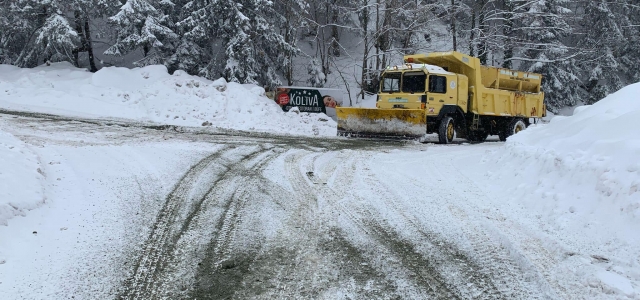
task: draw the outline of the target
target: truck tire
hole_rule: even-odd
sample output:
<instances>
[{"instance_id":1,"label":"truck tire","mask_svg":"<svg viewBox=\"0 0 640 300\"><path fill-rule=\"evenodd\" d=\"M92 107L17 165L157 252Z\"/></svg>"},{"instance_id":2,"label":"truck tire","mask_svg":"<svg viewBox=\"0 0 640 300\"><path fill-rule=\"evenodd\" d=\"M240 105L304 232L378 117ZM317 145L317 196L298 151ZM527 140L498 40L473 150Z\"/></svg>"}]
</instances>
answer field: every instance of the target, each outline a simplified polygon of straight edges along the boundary
<instances>
[{"instance_id":1,"label":"truck tire","mask_svg":"<svg viewBox=\"0 0 640 300\"><path fill-rule=\"evenodd\" d=\"M439 139L439 143L444 144L448 144L452 142L455 135L455 126L454 119L449 116L445 116L441 121L439 125L438 135Z\"/></svg>"},{"instance_id":2,"label":"truck tire","mask_svg":"<svg viewBox=\"0 0 640 300\"><path fill-rule=\"evenodd\" d=\"M508 123L506 128L505 129L502 134L498 135L501 141L506 141L507 138L523 130L527 127L523 119L519 118L514 118Z\"/></svg>"}]
</instances>

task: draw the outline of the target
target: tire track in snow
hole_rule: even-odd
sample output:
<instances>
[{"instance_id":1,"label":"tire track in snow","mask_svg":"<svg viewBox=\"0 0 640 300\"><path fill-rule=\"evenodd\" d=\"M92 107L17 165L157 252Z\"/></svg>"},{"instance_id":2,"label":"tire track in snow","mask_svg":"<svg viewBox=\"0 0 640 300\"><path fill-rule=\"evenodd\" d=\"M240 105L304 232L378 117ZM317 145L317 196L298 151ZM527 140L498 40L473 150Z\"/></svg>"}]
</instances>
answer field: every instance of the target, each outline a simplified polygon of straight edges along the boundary
<instances>
[{"instance_id":1,"label":"tire track in snow","mask_svg":"<svg viewBox=\"0 0 640 300\"><path fill-rule=\"evenodd\" d=\"M237 246L231 247L233 251L212 276L207 277L207 282L215 282L193 297L200 299L224 299L228 298L253 299L279 299L283 298L300 299L317 298L320 292L333 282L326 280L325 271L330 265L323 263L327 253L318 249L322 247L318 237L319 225L315 216L317 208L314 198L296 193L260 175L252 177L252 185L247 187L246 193L254 197L252 204L259 202L276 204L284 214L276 233L262 243L255 253ZM301 162L297 159L308 157L305 149L285 153L282 161L284 174L288 180L289 169L300 169ZM212 261L207 265L215 265ZM291 186L296 187L296 181Z\"/></svg>"},{"instance_id":2,"label":"tire track in snow","mask_svg":"<svg viewBox=\"0 0 640 300\"><path fill-rule=\"evenodd\" d=\"M310 152L306 150L300 150L288 154L285 158L285 175L293 190L290 201L291 209L290 214L292 218L288 224L294 232L289 233L283 232L284 237L290 244L284 246L295 251L309 251L314 252L320 243L319 240L320 230L317 217L318 207L317 197L308 191L303 182L309 175L304 173L300 170L303 159L307 158L311 154L317 152ZM276 271L277 276L281 278L288 278L296 276L301 272L302 264L282 264ZM292 297L299 292L292 290L286 291L293 285L290 283L284 283L279 291L273 291L271 296L279 298L288 297ZM298 261L298 257L294 258L290 258Z\"/></svg>"},{"instance_id":3,"label":"tire track in snow","mask_svg":"<svg viewBox=\"0 0 640 300\"><path fill-rule=\"evenodd\" d=\"M233 172L226 173L216 184L216 189L221 190L223 195L228 193L229 197L215 198L221 195L211 195L208 206L222 208L219 219L215 222L213 236L205 250L205 256L198 264L199 266L195 280L196 287L184 294L191 294L188 298L205 299L225 298L234 294L236 288L241 287L246 270L255 258L247 257L242 253L236 253L233 248L238 228L242 221L244 208L249 201L258 200L258 196L265 192L257 183L265 181L262 176L262 171L273 158L282 153L281 149L269 151L265 156L263 151L250 157L258 161L246 167L244 163L236 164ZM229 270L242 268L231 276L222 275L222 270ZM218 283L217 287L210 283ZM242 161L247 162L249 158ZM229 193L223 191L233 191Z\"/></svg>"},{"instance_id":4,"label":"tire track in snow","mask_svg":"<svg viewBox=\"0 0 640 300\"><path fill-rule=\"evenodd\" d=\"M584 285L575 283L580 279L575 278L574 287L561 285L552 272L561 262L558 254L554 255L549 250L544 244L548 245L550 241L543 241L536 237L536 233L524 227L520 224L506 218L496 211L486 211L486 218L496 220L492 225L499 228L490 231L483 227L485 237L490 235L500 237L504 244L505 244L510 255L509 259L518 265L526 276L527 280L535 282L543 295L544 299L567 299L576 297L577 291L572 291L569 289L584 289ZM469 187L467 194L472 194L475 198L480 199L487 198L481 188L465 174L456 169L449 160L449 169L455 170L456 174L451 180L456 180L456 186L463 185ZM515 245L505 236L504 232L514 231L514 230L527 237L521 239L519 247ZM453 206L449 208L462 218L469 218L463 209ZM570 256L576 254L569 251L559 255ZM518 235L509 235L513 238L518 238ZM557 249L563 247L556 245ZM572 280L567 280L567 282L572 282Z\"/></svg>"},{"instance_id":5,"label":"tire track in snow","mask_svg":"<svg viewBox=\"0 0 640 300\"><path fill-rule=\"evenodd\" d=\"M522 266L514 256L518 255L516 249L506 240L496 241L483 224L468 218L463 208L457 206L456 204L469 198L469 191L462 192L448 187L469 187L473 184L468 180L461 180L462 176L452 176L451 172L461 175L448 161L449 157L442 157L438 160L436 154L428 157L428 165L425 169L430 170L424 173L424 177L417 182L399 174L392 172L385 173L385 177L391 177L398 188L395 190L410 191L425 190L423 198L413 195L413 199L407 202L428 200L435 202L430 205L446 207L456 219L450 221L456 224L462 223L461 229L471 245L471 249L464 255L474 267L473 272L479 272L489 277L492 287L488 295L491 300L496 294L500 297L508 299L521 298L533 299L540 298L556 298L548 293L549 289L544 283L536 279L537 275L526 266ZM390 201L390 199L406 199L403 193L393 192L393 189L379 179L375 181L385 186L385 190L393 193L383 198L397 211L401 213L408 210L400 207L397 201ZM414 215L403 220L409 220L413 227L418 228L425 237L435 236L426 230L421 226ZM436 244L452 244L442 237L435 237ZM458 246L450 245L448 248L460 253ZM474 197L485 196L480 193L473 193ZM448 182L445 187L440 182ZM429 185L424 183L434 183Z\"/></svg>"},{"instance_id":6,"label":"tire track in snow","mask_svg":"<svg viewBox=\"0 0 640 300\"><path fill-rule=\"evenodd\" d=\"M364 204L350 208L340 203L336 203L344 211L348 211L352 221L356 222L362 231L366 232L386 249L395 262L385 268L400 269L407 273L411 282L417 287L425 289L424 291L412 291L419 294L426 292L425 296L438 299L459 299L460 297L456 290L439 270L435 268L431 257L425 257L419 254L418 249L410 241L400 238L390 225L385 222L370 207L367 200L353 193L353 182L356 178L360 178L358 171L363 162L362 156L355 156L350 165L349 173L342 173L341 178L348 178L345 185L341 185L342 189L329 189L334 195L348 195L351 202L358 202ZM372 182L367 188L379 186L380 182ZM357 220L353 215L355 214L361 215Z\"/></svg>"},{"instance_id":7,"label":"tire track in snow","mask_svg":"<svg viewBox=\"0 0 640 300\"><path fill-rule=\"evenodd\" d=\"M342 184L331 188L325 191L328 199L346 198L339 195L348 195L351 203L359 202L363 204L351 208L339 201L333 201L332 205L338 206L341 212L345 212L349 217L350 221L354 222L359 229L371 237L386 250L387 254L392 257L390 265L382 267L391 269L402 270L408 274L408 280L413 283L415 287L426 289L422 291L413 291L413 293L421 294L426 291L425 296L438 299L454 299L459 297L441 274L433 266L429 258L418 255L418 250L409 242L400 238L394 230L372 211L372 208L367 205L368 201L353 193L353 184L358 175L358 166L362 165L364 154L359 152L358 155L353 156L349 164L348 172L343 170L337 177ZM372 183L369 188L376 186L380 183ZM408 295L400 295L405 298Z\"/></svg>"},{"instance_id":8,"label":"tire track in snow","mask_svg":"<svg viewBox=\"0 0 640 300\"><path fill-rule=\"evenodd\" d=\"M200 269L207 268L207 272L218 272L223 262L224 258L230 256L230 247L233 243L236 235L236 227L242 220L241 210L249 199L247 191L251 187L256 175L260 173L268 162L283 151L268 145L243 157L239 162L231 161L223 165L224 170L210 185L206 193L197 204L197 209L192 210L186 222L182 225L181 235L175 243L181 248L176 250L175 258L171 263L163 279L165 280L162 290L163 298L170 299L185 298L196 290ZM206 246L201 243L205 240L210 240Z\"/></svg>"},{"instance_id":9,"label":"tire track in snow","mask_svg":"<svg viewBox=\"0 0 640 300\"><path fill-rule=\"evenodd\" d=\"M193 184L209 164L216 159L223 155L225 148L219 151L206 157L194 165L186 172L166 198L165 203L159 212L150 234L147 240L142 247L141 254L134 265L133 275L126 281L123 293L118 297L122 299L137 299L142 296L144 292L159 273L158 267L162 265L168 254L166 247L167 242L171 235L172 228L171 225L177 217L177 211L181 202L188 200L189 193L193 188Z\"/></svg>"},{"instance_id":10,"label":"tire track in snow","mask_svg":"<svg viewBox=\"0 0 640 300\"><path fill-rule=\"evenodd\" d=\"M383 228L388 236L399 239L400 233L392 229L393 227L412 228L418 235L418 240L406 241L410 246L419 245L423 248L427 248L425 254L429 263L427 267L433 270L433 273L448 274L445 278L438 282L444 286L459 298L488 299L506 299L495 286L489 276L480 272L482 268L469 259L462 251L444 237L429 230L420 224L414 215L407 213L406 209L401 208L396 199L400 199L405 196L396 193L381 179L372 174L367 174L361 177L368 186L377 186L376 192L380 193L380 198L388 209L401 217L396 219L401 225L388 225ZM370 219L378 219L382 216L371 215ZM447 220L433 220L437 222L447 222ZM404 189L405 193L412 190ZM415 253L422 252L416 249Z\"/></svg>"},{"instance_id":11,"label":"tire track in snow","mask_svg":"<svg viewBox=\"0 0 640 300\"><path fill-rule=\"evenodd\" d=\"M368 299L391 299L389 290L394 289L394 284L386 279L382 274L367 264L358 249L347 243L339 233L340 229L328 226L322 214L326 212L319 202L317 190L326 187L327 181L342 162L341 160L331 160L317 169L314 165L319 156L325 154L331 155L336 152L321 152L300 150L289 154L285 158L284 172L293 190L285 199L289 204L287 210L291 218L287 226L291 228L283 232L281 237L284 241L281 248L274 251L284 253L285 257L269 253L265 256L272 260L270 276L281 279L258 296L247 296L248 298L265 299L281 298L306 299L327 298L327 294L340 293L356 289L358 294ZM264 267L258 267L258 271L265 271ZM356 288L351 282L357 279ZM336 268L341 271L336 275ZM381 290L385 296L381 297Z\"/></svg>"},{"instance_id":12,"label":"tire track in snow","mask_svg":"<svg viewBox=\"0 0 640 300\"><path fill-rule=\"evenodd\" d=\"M238 165L257 156L263 151L269 151L262 149L251 153L242 157L239 162L227 161L222 157L236 147L226 147L203 159L190 168L180 180L166 198L164 205L161 209L150 233L149 237L142 247L141 254L134 265L133 275L124 283L124 290L118 298L123 299L152 299L161 297L161 281L160 276L172 258L176 243L199 211L202 204L214 189L217 183ZM194 202L190 199L198 183L198 179L211 165L215 164L221 159L232 166L226 166L224 171L212 184L204 196ZM180 211L189 208L193 209L182 222L179 221ZM176 231L176 227L181 228Z\"/></svg>"},{"instance_id":13,"label":"tire track in snow","mask_svg":"<svg viewBox=\"0 0 640 300\"><path fill-rule=\"evenodd\" d=\"M416 254L416 249L410 244L403 240L397 238L395 233L389 230L387 225L377 221L373 214L364 206L353 209L342 204L340 200L344 196L340 196L349 187L361 158L351 157L351 161L341 174L337 176L336 180L344 190L337 191L326 185L316 186L312 183L322 183L327 181L320 178L313 178L311 186L307 180L295 180L303 175L298 162L305 156L301 155L289 165L290 179L296 193L307 194L313 197L319 196L331 206L337 208L339 212L345 214L348 220L356 226L358 230L371 238L376 243L377 249L392 257L386 263L392 266L386 266L396 270L400 269L409 275L405 279L413 283L414 287L395 292L400 293L400 297L410 294L418 294L422 297L427 297L446 299L458 298L442 276L433 268L428 260ZM326 178L330 177L337 168L338 164L331 163L323 169ZM368 267L377 265L371 261L363 262L359 265ZM313 157L310 162L315 162L317 157ZM386 278L377 280L386 281L391 279ZM385 274L384 270L380 270L379 274ZM311 165L309 169L314 170L315 166ZM308 155L318 155L313 153Z\"/></svg>"},{"instance_id":14,"label":"tire track in snow","mask_svg":"<svg viewBox=\"0 0 640 300\"><path fill-rule=\"evenodd\" d=\"M236 225L241 221L242 216L241 211L249 199L250 190L255 183L254 179L260 176L264 168L278 153L274 152L260 159L258 163L249 168L241 167L242 171L242 177L235 185L236 189L229 199L222 201L217 201L223 203L224 207L223 218L220 219L216 226L218 230L215 240L210 258L213 262L214 270L219 269L226 258L227 260L230 250L230 246L233 241L236 229Z\"/></svg>"},{"instance_id":15,"label":"tire track in snow","mask_svg":"<svg viewBox=\"0 0 640 300\"><path fill-rule=\"evenodd\" d=\"M450 201L449 207L453 214L460 221L467 223L463 228L465 235L471 243L475 259L487 273L493 277L493 281L499 289L502 294L511 299L517 298L536 299L558 299L558 295L551 289L547 281L542 278L539 269L530 264L523 263L526 261L518 248L507 238L502 238L502 233L495 230L488 230L487 226L476 220L472 220L462 207L456 205L457 201ZM460 186L468 188L464 192L457 190L452 191L453 198L467 198L471 195L478 200L486 197L474 183L452 165L450 160L442 159L438 160L438 169L432 158L429 162L439 177L455 186ZM497 220L505 218L498 215L492 217ZM450 173L445 173L442 169L448 169ZM485 212L489 214L495 214L492 212Z\"/></svg>"}]
</instances>

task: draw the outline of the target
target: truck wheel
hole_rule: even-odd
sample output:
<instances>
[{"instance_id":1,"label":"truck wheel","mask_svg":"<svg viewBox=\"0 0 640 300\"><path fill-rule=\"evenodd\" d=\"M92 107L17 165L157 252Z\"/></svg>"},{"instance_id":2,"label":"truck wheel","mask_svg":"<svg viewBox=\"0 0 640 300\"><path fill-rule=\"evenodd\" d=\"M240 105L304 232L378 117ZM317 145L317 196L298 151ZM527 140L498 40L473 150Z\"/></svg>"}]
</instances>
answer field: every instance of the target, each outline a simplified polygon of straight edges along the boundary
<instances>
[{"instance_id":1,"label":"truck wheel","mask_svg":"<svg viewBox=\"0 0 640 300\"><path fill-rule=\"evenodd\" d=\"M439 139L439 143L444 144L446 144L451 143L455 135L455 125L454 121L452 117L447 116L442 119L439 126L438 135Z\"/></svg>"},{"instance_id":2,"label":"truck wheel","mask_svg":"<svg viewBox=\"0 0 640 300\"><path fill-rule=\"evenodd\" d=\"M501 141L506 141L507 138L523 130L527 127L523 119L517 118L515 118L509 122L503 133L499 135Z\"/></svg>"}]
</instances>

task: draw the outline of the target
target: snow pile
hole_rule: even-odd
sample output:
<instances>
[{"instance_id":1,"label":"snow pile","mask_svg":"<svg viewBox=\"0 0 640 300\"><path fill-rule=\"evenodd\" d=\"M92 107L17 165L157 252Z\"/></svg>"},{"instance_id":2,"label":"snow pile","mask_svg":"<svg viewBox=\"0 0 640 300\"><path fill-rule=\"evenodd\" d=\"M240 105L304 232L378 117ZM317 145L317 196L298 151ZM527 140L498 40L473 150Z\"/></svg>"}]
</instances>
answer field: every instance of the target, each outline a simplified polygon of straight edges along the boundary
<instances>
[{"instance_id":1,"label":"snow pile","mask_svg":"<svg viewBox=\"0 0 640 300\"><path fill-rule=\"evenodd\" d=\"M43 178L37 156L27 148L24 143L8 133L0 131L0 225L8 225L8 220L15 216L21 215L24 216L26 211L34 209L44 203L43 189L40 180Z\"/></svg>"},{"instance_id":2,"label":"snow pile","mask_svg":"<svg viewBox=\"0 0 640 300\"><path fill-rule=\"evenodd\" d=\"M226 82L222 79L211 81L179 71L170 76L165 66L152 66L132 69L112 67L105 68L93 74L83 69L78 69L67 63L59 63L30 69L23 69L7 65L0 65L0 107L7 109L22 110L87 117L103 117L132 119L141 121L184 126L211 126L228 129L267 132L282 134L336 136L336 123L324 114L313 114L294 112L286 113L273 101L265 97L264 89L254 85L244 85Z\"/></svg>"},{"instance_id":3,"label":"snow pile","mask_svg":"<svg viewBox=\"0 0 640 300\"><path fill-rule=\"evenodd\" d=\"M503 147L488 152L484 157L485 166L489 170L486 184L503 203L499 204L514 208L521 206L525 215L517 216L521 220L527 219L540 231L561 241L565 253L583 257L580 267L564 269L584 279L579 284L617 296L624 296L636 299L640 292L639 254L640 244L640 156L640 83L626 87L593 105L576 108L572 116L555 116L548 124L534 126L509 138Z\"/></svg>"},{"instance_id":4,"label":"snow pile","mask_svg":"<svg viewBox=\"0 0 640 300\"><path fill-rule=\"evenodd\" d=\"M550 223L560 227L573 226L587 228L599 228L601 234L610 234L633 237L640 226L640 83L627 87L590 106L577 107L571 117L555 116L548 125L534 126L509 138L507 142L490 163L500 167L491 175L492 179L510 186L515 199L523 199L529 207L542 211Z\"/></svg>"}]
</instances>

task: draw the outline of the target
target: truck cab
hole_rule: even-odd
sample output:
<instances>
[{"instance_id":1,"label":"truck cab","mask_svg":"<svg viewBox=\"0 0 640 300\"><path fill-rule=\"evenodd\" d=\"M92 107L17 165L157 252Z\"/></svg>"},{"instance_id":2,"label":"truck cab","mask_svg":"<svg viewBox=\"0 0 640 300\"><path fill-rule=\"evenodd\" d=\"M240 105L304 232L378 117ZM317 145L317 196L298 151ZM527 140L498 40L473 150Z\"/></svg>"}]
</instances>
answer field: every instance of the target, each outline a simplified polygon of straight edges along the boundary
<instances>
[{"instance_id":1,"label":"truck cab","mask_svg":"<svg viewBox=\"0 0 640 300\"><path fill-rule=\"evenodd\" d=\"M467 80L466 76L449 72L440 67L424 64L407 64L402 66L390 67L386 69L381 78L380 87L376 107L380 109L418 109L425 110L425 115L438 115L441 109L445 105L463 105L466 112L467 100Z\"/></svg>"},{"instance_id":2,"label":"truck cab","mask_svg":"<svg viewBox=\"0 0 640 300\"><path fill-rule=\"evenodd\" d=\"M380 89L376 105L377 108L393 109L419 109L425 98L426 92L426 80L427 74L422 70L395 70L386 71L381 78Z\"/></svg>"}]
</instances>

